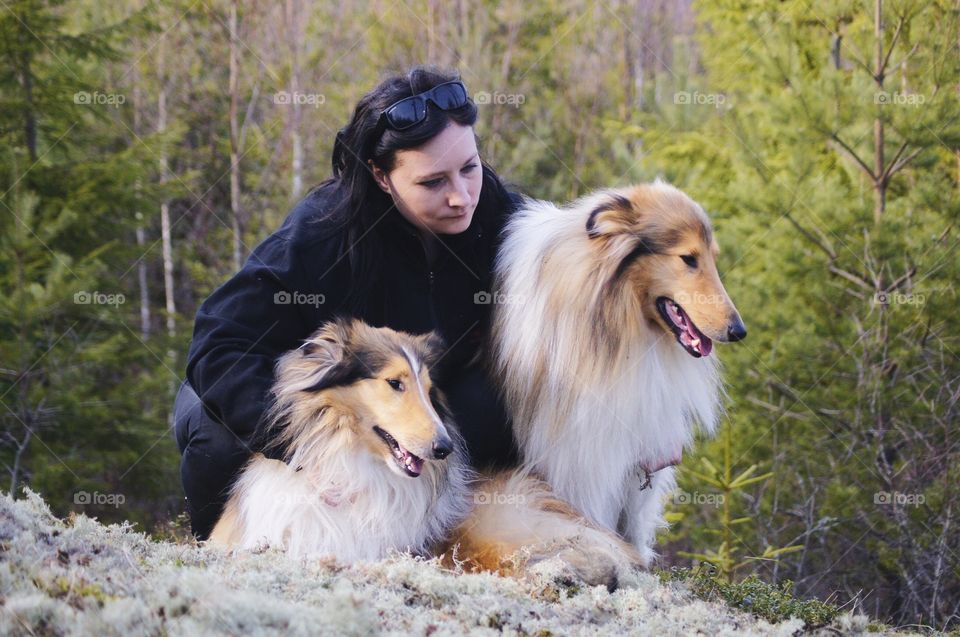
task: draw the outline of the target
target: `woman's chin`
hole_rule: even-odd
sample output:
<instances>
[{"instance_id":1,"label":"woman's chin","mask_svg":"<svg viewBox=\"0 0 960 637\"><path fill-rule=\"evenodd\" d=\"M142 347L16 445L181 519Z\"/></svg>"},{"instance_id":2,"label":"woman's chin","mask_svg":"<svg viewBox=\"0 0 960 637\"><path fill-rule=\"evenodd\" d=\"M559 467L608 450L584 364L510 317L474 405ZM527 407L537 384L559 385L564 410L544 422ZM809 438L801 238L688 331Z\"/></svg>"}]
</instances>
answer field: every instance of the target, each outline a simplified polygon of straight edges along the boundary
<instances>
[{"instance_id":1,"label":"woman's chin","mask_svg":"<svg viewBox=\"0 0 960 637\"><path fill-rule=\"evenodd\" d=\"M472 221L473 211L469 211L459 216L443 218L439 220L437 232L443 234L458 234L466 231L469 227Z\"/></svg>"}]
</instances>

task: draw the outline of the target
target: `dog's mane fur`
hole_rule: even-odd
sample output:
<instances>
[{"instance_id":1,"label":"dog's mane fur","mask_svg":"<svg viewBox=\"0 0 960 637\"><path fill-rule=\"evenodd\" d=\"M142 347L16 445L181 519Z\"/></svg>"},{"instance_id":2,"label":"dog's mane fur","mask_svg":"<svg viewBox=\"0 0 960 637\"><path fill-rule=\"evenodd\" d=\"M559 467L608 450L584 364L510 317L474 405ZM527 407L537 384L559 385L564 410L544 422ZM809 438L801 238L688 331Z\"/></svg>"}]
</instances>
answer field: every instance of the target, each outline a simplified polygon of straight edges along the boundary
<instances>
[{"instance_id":1,"label":"dog's mane fur","mask_svg":"<svg viewBox=\"0 0 960 637\"><path fill-rule=\"evenodd\" d=\"M504 300L494 311L491 364L501 383L525 466L545 477L555 491L594 522L616 530L623 514L631 515L626 495L637 474L669 464L691 445L697 426L712 434L720 415L722 390L715 356L696 360L679 347L671 335L647 325L635 294L623 286L611 286L623 261L643 238L628 234L601 241L589 235L592 213L613 201L626 200L627 191L610 189L593 193L560 208L547 201L530 200L509 220L495 266L496 288ZM674 486L671 466L658 472L654 486L661 496ZM659 181L651 186L654 197L685 196L673 187ZM664 523L659 514L646 513L644 536Z\"/></svg>"},{"instance_id":2,"label":"dog's mane fur","mask_svg":"<svg viewBox=\"0 0 960 637\"><path fill-rule=\"evenodd\" d=\"M470 513L469 484L476 476L467 463L465 443L451 421L439 410L455 450L442 462L425 462L423 472L417 479L399 479L382 461L357 444L348 421L352 416L306 392L334 370L336 362L357 352L342 352L331 346L304 357L302 349L287 353L277 362L277 380L273 389L276 400L268 418L276 439L285 449L286 463L254 455L233 487L225 515L242 534L229 542L243 549L263 545L283 547L293 556L331 554L344 561L383 558L393 549L427 555ZM344 331L335 342L360 342L385 353L402 346L414 352L414 344L357 322L349 335ZM342 324L329 324L326 330L344 329ZM323 331L311 341L323 338Z\"/></svg>"}]
</instances>

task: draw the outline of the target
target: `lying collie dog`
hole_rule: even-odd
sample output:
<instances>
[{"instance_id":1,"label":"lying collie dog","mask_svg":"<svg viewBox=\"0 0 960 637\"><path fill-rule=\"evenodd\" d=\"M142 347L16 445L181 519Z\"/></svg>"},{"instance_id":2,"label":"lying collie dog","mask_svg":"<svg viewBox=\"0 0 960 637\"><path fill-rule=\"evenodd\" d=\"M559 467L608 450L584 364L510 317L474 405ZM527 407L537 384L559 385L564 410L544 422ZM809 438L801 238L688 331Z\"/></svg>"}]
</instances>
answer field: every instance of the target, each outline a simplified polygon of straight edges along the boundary
<instances>
[{"instance_id":1,"label":"lying collie dog","mask_svg":"<svg viewBox=\"0 0 960 637\"><path fill-rule=\"evenodd\" d=\"M360 321L337 320L326 324L302 345L277 361L270 443L285 449L285 462L254 454L234 484L222 516L210 535L210 543L250 549L260 546L282 547L292 556L331 554L346 562L384 557L392 547L424 555L445 538L469 513L469 483L472 478L462 440L450 422L441 397L429 378L428 367L441 352L434 334L416 337L386 329L375 329Z\"/></svg>"},{"instance_id":2,"label":"lying collie dog","mask_svg":"<svg viewBox=\"0 0 960 637\"><path fill-rule=\"evenodd\" d=\"M629 544L593 524L556 497L542 480L521 472L503 471L481 475L468 467L466 450L441 394L429 375L430 366L444 354L442 340L433 333L421 336L372 327L358 320L341 318L326 324L299 348L283 356L277 364L274 407L270 415L272 442L284 449L285 462L254 454L237 479L223 512L210 537L209 543L243 549L277 546L293 556L331 555L343 562L384 558L393 549L420 555L443 555L443 564L513 575L540 561L557 555L573 574L588 583L615 587L622 570L639 565L639 557Z\"/></svg>"},{"instance_id":3,"label":"lying collie dog","mask_svg":"<svg viewBox=\"0 0 960 637\"><path fill-rule=\"evenodd\" d=\"M712 434L720 413L721 385L712 341L738 341L746 336L744 324L722 285L714 262L718 249L709 220L700 206L679 190L659 180L655 183L595 192L562 207L529 198L508 223L496 263L495 278L500 301L494 309L492 364L503 390L525 467L540 474L558 496L601 527L619 533L637 549L645 566L652 560L655 530L662 525L663 497L675 487L673 464L678 464L697 427Z\"/></svg>"}]
</instances>

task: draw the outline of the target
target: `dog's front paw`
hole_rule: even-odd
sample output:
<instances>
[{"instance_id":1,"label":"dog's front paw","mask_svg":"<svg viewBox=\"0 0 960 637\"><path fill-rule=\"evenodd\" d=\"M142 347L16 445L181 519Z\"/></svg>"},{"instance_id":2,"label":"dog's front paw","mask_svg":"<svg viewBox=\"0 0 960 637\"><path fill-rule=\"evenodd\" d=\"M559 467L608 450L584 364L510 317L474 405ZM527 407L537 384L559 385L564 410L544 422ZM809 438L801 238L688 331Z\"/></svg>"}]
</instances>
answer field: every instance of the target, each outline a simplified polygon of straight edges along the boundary
<instances>
[{"instance_id":1,"label":"dog's front paw","mask_svg":"<svg viewBox=\"0 0 960 637\"><path fill-rule=\"evenodd\" d=\"M577 582L590 586L604 585L611 594L619 587L621 562L608 551L600 547L567 545L563 547L547 547L534 551L526 563L527 569L550 577L559 584L572 588Z\"/></svg>"}]
</instances>

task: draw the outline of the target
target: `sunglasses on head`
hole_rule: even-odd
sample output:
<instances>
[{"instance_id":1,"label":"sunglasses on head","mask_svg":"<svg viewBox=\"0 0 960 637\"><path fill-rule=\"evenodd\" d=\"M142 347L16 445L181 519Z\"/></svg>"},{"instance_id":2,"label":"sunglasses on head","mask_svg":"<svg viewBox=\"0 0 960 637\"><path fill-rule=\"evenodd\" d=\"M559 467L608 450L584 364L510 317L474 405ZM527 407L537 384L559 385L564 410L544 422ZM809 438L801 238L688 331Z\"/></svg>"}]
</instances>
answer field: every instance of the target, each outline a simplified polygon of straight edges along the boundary
<instances>
[{"instance_id":1,"label":"sunglasses on head","mask_svg":"<svg viewBox=\"0 0 960 637\"><path fill-rule=\"evenodd\" d=\"M380 116L380 124L385 123L395 130L403 130L411 127L421 122L425 119L427 111L427 101L431 102L440 109L446 111L463 107L470 101L464 84L457 80L440 84L426 91L400 100L387 107Z\"/></svg>"}]
</instances>

